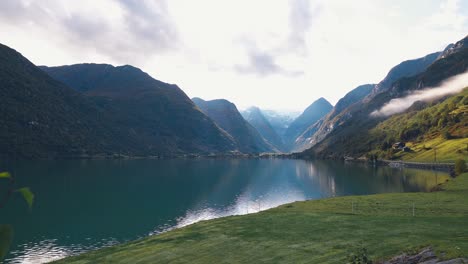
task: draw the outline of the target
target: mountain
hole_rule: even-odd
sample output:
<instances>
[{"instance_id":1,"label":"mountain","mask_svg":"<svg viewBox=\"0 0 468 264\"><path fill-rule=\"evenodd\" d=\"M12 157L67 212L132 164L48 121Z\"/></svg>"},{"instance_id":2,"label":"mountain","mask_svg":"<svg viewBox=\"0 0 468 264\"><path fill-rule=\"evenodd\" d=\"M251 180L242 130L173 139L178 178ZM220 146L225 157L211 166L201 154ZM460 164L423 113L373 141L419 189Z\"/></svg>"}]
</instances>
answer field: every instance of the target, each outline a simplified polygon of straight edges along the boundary
<instances>
[{"instance_id":1,"label":"mountain","mask_svg":"<svg viewBox=\"0 0 468 264\"><path fill-rule=\"evenodd\" d=\"M168 84L154 79L149 75L137 68L128 65L116 67L105 64L78 64L69 66L51 67L40 67L50 76L74 89L93 101L112 118L102 122L111 122L111 129L117 131L124 136L132 138L132 145L140 155L177 155L189 153L201 153L224 152L236 150L235 145L226 133L221 130L205 115L200 111L196 107L180 88L175 85ZM133 155L134 151L128 154Z\"/></svg>"},{"instance_id":2,"label":"mountain","mask_svg":"<svg viewBox=\"0 0 468 264\"><path fill-rule=\"evenodd\" d=\"M338 127L345 122L350 115L347 111L348 108L354 104L359 102L371 94L376 85L374 84L366 84L357 87L351 91L347 93L344 97L340 99L330 112L319 121L308 128L296 139L294 151L302 151L311 147L325 138L334 128Z\"/></svg>"},{"instance_id":3,"label":"mountain","mask_svg":"<svg viewBox=\"0 0 468 264\"><path fill-rule=\"evenodd\" d=\"M93 101L61 83L53 79L34 65L19 53L8 47L0 44L0 126L4 129L0 129L0 158L37 158L80 157L90 155L119 153L119 151L132 152L138 149L132 144L132 138L122 135L121 131L113 130L109 122L105 122L110 116Z\"/></svg>"},{"instance_id":4,"label":"mountain","mask_svg":"<svg viewBox=\"0 0 468 264\"><path fill-rule=\"evenodd\" d=\"M378 124L370 130L366 144L372 145L373 149L367 153L380 158L391 159L400 159L431 162L436 158L440 162L453 162L460 157L466 157L468 153L468 82L467 87L460 93L427 103L420 102L414 105L404 113L394 115ZM409 149L406 151L392 148L392 144L396 142L405 142ZM438 156L435 155L437 150Z\"/></svg>"},{"instance_id":5,"label":"mountain","mask_svg":"<svg viewBox=\"0 0 468 264\"><path fill-rule=\"evenodd\" d=\"M425 56L421 58L410 60L405 61L392 68L387 75L380 83L375 86L373 93L374 94L384 91L390 88L393 82L403 77L408 77L413 76L423 71L430 65L439 58L442 52L436 52Z\"/></svg>"},{"instance_id":6,"label":"mountain","mask_svg":"<svg viewBox=\"0 0 468 264\"><path fill-rule=\"evenodd\" d=\"M307 128L301 135L297 137L291 150L291 152L300 152L305 150L313 146L314 142L314 136L318 131L322 125L324 121L325 117L323 117L312 125Z\"/></svg>"},{"instance_id":7,"label":"mountain","mask_svg":"<svg viewBox=\"0 0 468 264\"><path fill-rule=\"evenodd\" d=\"M302 112L284 111L278 111L274 110L262 109L262 112L265 117L277 134L282 138L283 138L284 134L289 126L301 113Z\"/></svg>"},{"instance_id":8,"label":"mountain","mask_svg":"<svg viewBox=\"0 0 468 264\"><path fill-rule=\"evenodd\" d=\"M255 128L261 135L265 139L272 145L276 148L281 151L285 151L285 147L283 142L281 138L266 118L261 110L257 107L251 107L241 112L241 113L245 120Z\"/></svg>"},{"instance_id":9,"label":"mountain","mask_svg":"<svg viewBox=\"0 0 468 264\"><path fill-rule=\"evenodd\" d=\"M444 51L439 55L438 59L441 59L445 58L450 55L458 52L464 49L468 46L468 39L466 36L465 38L453 44L448 45Z\"/></svg>"},{"instance_id":10,"label":"mountain","mask_svg":"<svg viewBox=\"0 0 468 264\"><path fill-rule=\"evenodd\" d=\"M351 91L347 93L344 97L340 99L330 112L319 120L307 128L300 136L296 138L292 151L295 152L303 151L313 146L317 142L321 140L320 135L326 135L328 131L332 130L334 126L341 123L341 116L338 116L346 109L350 106L360 101L370 94L373 90L375 88L375 84L366 84L357 87ZM324 131L320 129L326 129Z\"/></svg>"},{"instance_id":11,"label":"mountain","mask_svg":"<svg viewBox=\"0 0 468 264\"><path fill-rule=\"evenodd\" d=\"M333 109L328 116L329 116L329 119L332 119L348 107L354 104L355 103L360 101L367 96L375 89L376 85L374 84L366 84L358 86L349 92L342 98L336 104Z\"/></svg>"},{"instance_id":12,"label":"mountain","mask_svg":"<svg viewBox=\"0 0 468 264\"><path fill-rule=\"evenodd\" d=\"M314 124L318 121L324 116L331 111L333 107L325 98L320 98L313 102L310 106L305 109L303 113L292 122L287 129L284 135L285 140L287 145L290 149L294 149L294 143L298 136L299 136L310 126Z\"/></svg>"},{"instance_id":13,"label":"mountain","mask_svg":"<svg viewBox=\"0 0 468 264\"><path fill-rule=\"evenodd\" d=\"M1 156L17 158L53 158L121 155L142 156L221 152L235 150L235 145L228 135L217 127L207 116L200 112L181 90L174 86L157 81L141 71L130 66L118 67L107 65L84 65L48 68L42 67L57 79L52 78L17 52L1 44L0 49L0 73L1 101L0 112L2 116L0 123L5 128L0 135ZM67 82L71 86L81 84L74 90L60 81Z\"/></svg>"},{"instance_id":14,"label":"mountain","mask_svg":"<svg viewBox=\"0 0 468 264\"><path fill-rule=\"evenodd\" d=\"M435 52L420 58L405 61L393 67L382 81L377 84L366 84L357 87L347 94L339 101L331 112L321 123L320 127L315 127L307 132L307 144L303 144L302 150L305 147L311 147L324 139L330 132L346 123L353 113L348 108L355 104L364 104L368 102L378 94L382 92L387 91L396 80L406 77L410 77L422 72L435 61L439 59L443 52ZM304 137L299 141L304 142ZM447 49L452 46L454 45L449 45Z\"/></svg>"},{"instance_id":15,"label":"mountain","mask_svg":"<svg viewBox=\"0 0 468 264\"><path fill-rule=\"evenodd\" d=\"M439 59L434 62L422 72L413 76L407 77L403 77L395 81L389 88L384 91L374 95L366 100L353 104L337 116L341 121L336 125L327 127L330 129L323 129L326 133L322 140L318 140L311 148L303 152L302 156L314 156L336 158L346 156L361 156L376 148L381 142L369 142L371 129L379 123L384 121L386 117L372 117L370 114L374 111L381 108L384 104L395 98L402 97L413 91L423 89L427 87L435 87L448 78L464 72L468 69L468 49L464 48L460 48L453 52L448 56ZM466 43L464 39L461 43Z\"/></svg>"},{"instance_id":16,"label":"mountain","mask_svg":"<svg viewBox=\"0 0 468 264\"><path fill-rule=\"evenodd\" d=\"M246 153L277 152L277 150L264 139L255 128L246 121L239 112L236 106L232 103L226 100L222 99L207 101L200 98L192 98L193 102L222 129L232 136L238 147L239 151Z\"/></svg>"}]
</instances>

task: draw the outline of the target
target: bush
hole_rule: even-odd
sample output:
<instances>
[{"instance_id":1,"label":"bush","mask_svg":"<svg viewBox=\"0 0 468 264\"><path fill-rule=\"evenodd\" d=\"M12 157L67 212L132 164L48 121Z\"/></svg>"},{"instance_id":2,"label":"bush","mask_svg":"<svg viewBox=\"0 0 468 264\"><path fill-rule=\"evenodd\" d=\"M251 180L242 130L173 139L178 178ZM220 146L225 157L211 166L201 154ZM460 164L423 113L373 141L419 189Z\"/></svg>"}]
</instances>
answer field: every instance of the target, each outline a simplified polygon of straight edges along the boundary
<instances>
[{"instance_id":1,"label":"bush","mask_svg":"<svg viewBox=\"0 0 468 264\"><path fill-rule=\"evenodd\" d=\"M447 139L452 139L452 135L447 131L443 131L445 132L442 132L442 136L443 138L449 140Z\"/></svg>"},{"instance_id":2,"label":"bush","mask_svg":"<svg viewBox=\"0 0 468 264\"><path fill-rule=\"evenodd\" d=\"M462 174L463 173L467 170L467 168L465 160L461 159L457 159L459 160L456 160L455 165L455 174L458 175Z\"/></svg>"},{"instance_id":3,"label":"bush","mask_svg":"<svg viewBox=\"0 0 468 264\"><path fill-rule=\"evenodd\" d=\"M360 248L358 251L350 256L348 262L350 264L370 264L374 263L370 259L366 248Z\"/></svg>"}]
</instances>

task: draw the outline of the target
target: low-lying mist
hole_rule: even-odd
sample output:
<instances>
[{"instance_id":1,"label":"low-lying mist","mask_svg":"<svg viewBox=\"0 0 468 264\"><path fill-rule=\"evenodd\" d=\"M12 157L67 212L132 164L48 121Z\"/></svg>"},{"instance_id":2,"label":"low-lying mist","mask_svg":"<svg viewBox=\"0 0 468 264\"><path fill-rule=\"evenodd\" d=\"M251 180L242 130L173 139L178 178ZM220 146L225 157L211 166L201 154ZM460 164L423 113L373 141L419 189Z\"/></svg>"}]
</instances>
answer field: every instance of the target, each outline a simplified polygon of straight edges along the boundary
<instances>
[{"instance_id":1,"label":"low-lying mist","mask_svg":"<svg viewBox=\"0 0 468 264\"><path fill-rule=\"evenodd\" d=\"M442 84L436 87L429 87L421 90L415 91L404 97L392 99L382 107L378 110L373 111L370 116L377 117L384 117L403 112L413 105L417 101L426 101L424 102L435 100L447 95L455 94L461 92L464 88L468 86L468 70L467 72L451 77L442 82Z\"/></svg>"}]
</instances>

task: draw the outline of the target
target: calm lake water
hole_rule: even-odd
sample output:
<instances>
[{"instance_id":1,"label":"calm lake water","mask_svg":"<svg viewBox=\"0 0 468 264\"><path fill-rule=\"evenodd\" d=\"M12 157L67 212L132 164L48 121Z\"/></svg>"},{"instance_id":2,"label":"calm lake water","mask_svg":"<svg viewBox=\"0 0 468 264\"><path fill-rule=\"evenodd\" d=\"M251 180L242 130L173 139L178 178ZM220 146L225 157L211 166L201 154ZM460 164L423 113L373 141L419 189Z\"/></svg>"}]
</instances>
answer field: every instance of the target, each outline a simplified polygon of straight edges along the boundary
<instances>
[{"instance_id":1,"label":"calm lake water","mask_svg":"<svg viewBox=\"0 0 468 264\"><path fill-rule=\"evenodd\" d=\"M35 204L29 211L26 204L17 194L12 197L5 208L0 209L0 223L12 224L15 232L14 242L7 263L40 263L62 258L66 256L134 239L180 227L202 220L231 215L252 213L294 201L337 196L397 192L425 191L448 178L446 173L412 169L394 169L387 167L376 167L332 161L229 159L181 159L177 160L109 160L91 161L87 160L71 161L33 161L2 164L0 170L10 170L16 179L18 187L29 186L35 195ZM0 191L3 196L6 184L3 180L0 184Z\"/></svg>"}]
</instances>

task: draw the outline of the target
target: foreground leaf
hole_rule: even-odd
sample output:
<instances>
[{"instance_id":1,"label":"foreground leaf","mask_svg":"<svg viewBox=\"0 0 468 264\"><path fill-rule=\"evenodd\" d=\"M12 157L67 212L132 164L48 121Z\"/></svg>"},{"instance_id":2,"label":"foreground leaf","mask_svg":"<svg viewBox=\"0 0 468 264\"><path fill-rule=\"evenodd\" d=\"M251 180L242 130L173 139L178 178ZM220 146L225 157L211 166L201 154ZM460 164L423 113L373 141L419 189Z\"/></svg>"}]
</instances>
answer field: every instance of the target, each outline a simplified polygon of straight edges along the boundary
<instances>
[{"instance_id":1,"label":"foreground leaf","mask_svg":"<svg viewBox=\"0 0 468 264\"><path fill-rule=\"evenodd\" d=\"M0 172L0 178L11 178L11 177L10 173L6 172Z\"/></svg>"},{"instance_id":2,"label":"foreground leaf","mask_svg":"<svg viewBox=\"0 0 468 264\"><path fill-rule=\"evenodd\" d=\"M34 194L32 193L28 187L24 187L19 189L16 191L20 192L30 208L32 207L34 199Z\"/></svg>"},{"instance_id":3,"label":"foreground leaf","mask_svg":"<svg viewBox=\"0 0 468 264\"><path fill-rule=\"evenodd\" d=\"M7 254L13 238L13 230L11 226L9 225L0 225L0 262L5 258Z\"/></svg>"}]
</instances>

